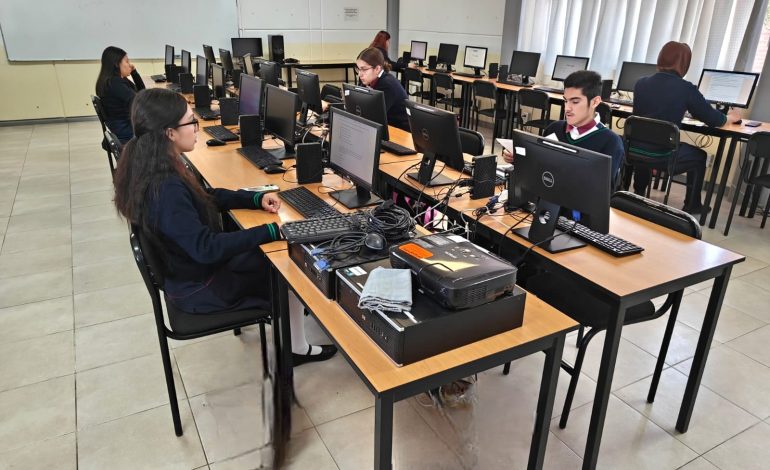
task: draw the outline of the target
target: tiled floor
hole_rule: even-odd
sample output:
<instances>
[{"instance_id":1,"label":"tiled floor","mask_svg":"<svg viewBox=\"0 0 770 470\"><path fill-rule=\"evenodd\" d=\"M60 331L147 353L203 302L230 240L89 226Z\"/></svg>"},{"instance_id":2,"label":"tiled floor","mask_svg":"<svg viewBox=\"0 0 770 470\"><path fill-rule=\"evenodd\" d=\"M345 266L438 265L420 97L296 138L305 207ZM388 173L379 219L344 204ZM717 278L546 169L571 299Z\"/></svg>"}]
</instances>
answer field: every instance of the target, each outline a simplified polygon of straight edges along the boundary
<instances>
[{"instance_id":1,"label":"tiled floor","mask_svg":"<svg viewBox=\"0 0 770 470\"><path fill-rule=\"evenodd\" d=\"M245 469L260 466L259 447L263 441L258 333L250 328L239 338L227 333L191 342L173 342L173 360L185 436L174 435L149 299L130 255L126 228L111 205L110 176L95 121L0 128L0 468L111 468ZM770 468L770 445L770 308L770 230L759 230L759 220L735 219L730 237L706 228L704 239L750 256L734 270L689 432L682 435L673 430L710 283L688 288L654 406L644 401L665 319L628 328L624 332L599 462L601 468L652 469L733 469ZM506 469L525 467L543 358L537 354L514 363L509 377L494 369L480 375L474 405L441 413L414 399L397 404L394 458L398 468L441 469L467 468ZM373 397L340 355L328 362L303 366L296 371L297 395L303 407L295 411L289 468L330 469L369 469L373 456ZM602 342L595 339L590 348L567 428L561 431L554 420L547 450L546 469L580 468ZM567 376L561 375L554 415L561 411ZM324 341L320 331L310 318L307 325L315 341ZM672 204L681 204L682 186L674 186ZM565 349L566 357L575 357L573 336Z\"/></svg>"}]
</instances>

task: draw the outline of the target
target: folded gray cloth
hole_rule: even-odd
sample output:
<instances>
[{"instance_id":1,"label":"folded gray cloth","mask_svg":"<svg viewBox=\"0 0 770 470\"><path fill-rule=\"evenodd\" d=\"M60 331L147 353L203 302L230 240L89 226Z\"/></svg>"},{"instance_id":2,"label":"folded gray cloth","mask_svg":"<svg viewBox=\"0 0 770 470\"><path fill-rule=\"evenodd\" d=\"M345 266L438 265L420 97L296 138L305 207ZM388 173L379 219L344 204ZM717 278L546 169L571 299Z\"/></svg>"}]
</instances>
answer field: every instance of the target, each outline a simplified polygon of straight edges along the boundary
<instances>
[{"instance_id":1,"label":"folded gray cloth","mask_svg":"<svg viewBox=\"0 0 770 470\"><path fill-rule=\"evenodd\" d=\"M391 269L376 267L369 275L358 304L358 308L365 308L370 310L407 312L411 309L412 301L412 294L411 271L407 269Z\"/></svg>"}]
</instances>

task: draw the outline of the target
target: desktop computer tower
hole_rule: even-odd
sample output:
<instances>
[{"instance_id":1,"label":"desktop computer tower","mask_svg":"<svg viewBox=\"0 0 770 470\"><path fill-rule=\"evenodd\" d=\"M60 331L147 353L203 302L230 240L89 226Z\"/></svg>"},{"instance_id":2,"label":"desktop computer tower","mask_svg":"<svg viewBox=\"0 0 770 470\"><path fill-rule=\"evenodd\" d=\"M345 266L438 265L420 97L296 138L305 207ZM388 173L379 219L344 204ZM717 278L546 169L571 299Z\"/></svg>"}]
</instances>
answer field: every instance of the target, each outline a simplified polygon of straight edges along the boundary
<instances>
[{"instance_id":1,"label":"desktop computer tower","mask_svg":"<svg viewBox=\"0 0 770 470\"><path fill-rule=\"evenodd\" d=\"M173 65L175 64L166 64L166 72L167 82L178 84L179 82L179 75L185 71L184 67Z\"/></svg>"},{"instance_id":2,"label":"desktop computer tower","mask_svg":"<svg viewBox=\"0 0 770 470\"><path fill-rule=\"evenodd\" d=\"M484 156L473 156L473 165L472 186L470 192L471 199L477 199L488 198L494 195L496 175L496 155L488 155Z\"/></svg>"},{"instance_id":3,"label":"desktop computer tower","mask_svg":"<svg viewBox=\"0 0 770 470\"><path fill-rule=\"evenodd\" d=\"M193 93L193 75L190 73L181 73L179 76L179 81L181 88L182 93Z\"/></svg>"},{"instance_id":4,"label":"desktop computer tower","mask_svg":"<svg viewBox=\"0 0 770 470\"><path fill-rule=\"evenodd\" d=\"M322 182L323 170L321 144L319 141L312 143L304 143L296 145L296 169L297 181L299 184L318 183Z\"/></svg>"},{"instance_id":5,"label":"desktop computer tower","mask_svg":"<svg viewBox=\"0 0 770 470\"><path fill-rule=\"evenodd\" d=\"M611 79L607 79L609 80L602 80L602 86L601 99L605 101L609 99L611 96L613 80Z\"/></svg>"},{"instance_id":6,"label":"desktop computer tower","mask_svg":"<svg viewBox=\"0 0 770 470\"><path fill-rule=\"evenodd\" d=\"M221 120L221 124L225 126L230 125L238 125L239 105L238 99L230 97L230 98L219 98Z\"/></svg>"},{"instance_id":7,"label":"desktop computer tower","mask_svg":"<svg viewBox=\"0 0 770 470\"><path fill-rule=\"evenodd\" d=\"M283 63L285 58L284 41L283 35L267 35L268 43L269 57L270 61L279 63Z\"/></svg>"},{"instance_id":8,"label":"desktop computer tower","mask_svg":"<svg viewBox=\"0 0 770 470\"><path fill-rule=\"evenodd\" d=\"M196 108L209 108L211 104L211 92L208 85L194 85L193 87L194 103Z\"/></svg>"},{"instance_id":9,"label":"desktop computer tower","mask_svg":"<svg viewBox=\"0 0 770 470\"><path fill-rule=\"evenodd\" d=\"M437 57L438 56L432 55L428 57L428 69L431 70L435 70L437 67Z\"/></svg>"},{"instance_id":10,"label":"desktop computer tower","mask_svg":"<svg viewBox=\"0 0 770 470\"><path fill-rule=\"evenodd\" d=\"M263 135L260 117L259 115L240 115L239 118L240 140L242 147L262 147Z\"/></svg>"}]
</instances>

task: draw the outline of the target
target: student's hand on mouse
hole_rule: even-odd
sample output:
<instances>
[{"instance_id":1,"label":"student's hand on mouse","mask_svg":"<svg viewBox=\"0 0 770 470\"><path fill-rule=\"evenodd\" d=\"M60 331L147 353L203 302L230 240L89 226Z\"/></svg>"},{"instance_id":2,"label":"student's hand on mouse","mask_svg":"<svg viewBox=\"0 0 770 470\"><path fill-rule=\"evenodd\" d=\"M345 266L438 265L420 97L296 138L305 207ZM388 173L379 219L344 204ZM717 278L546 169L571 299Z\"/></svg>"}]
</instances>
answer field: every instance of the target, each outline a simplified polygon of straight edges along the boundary
<instances>
[{"instance_id":1,"label":"student's hand on mouse","mask_svg":"<svg viewBox=\"0 0 770 470\"><path fill-rule=\"evenodd\" d=\"M279 197L274 193L265 193L262 198L262 208L266 211L273 213L277 213L281 206L281 201Z\"/></svg>"},{"instance_id":2,"label":"student's hand on mouse","mask_svg":"<svg viewBox=\"0 0 770 470\"><path fill-rule=\"evenodd\" d=\"M728 123L735 123L740 122L742 118L741 114L738 110L734 108L730 108L727 114L727 119Z\"/></svg>"},{"instance_id":3,"label":"student's hand on mouse","mask_svg":"<svg viewBox=\"0 0 770 470\"><path fill-rule=\"evenodd\" d=\"M502 156L506 163L512 164L514 159L513 158L513 154L509 151L507 149L503 149Z\"/></svg>"}]
</instances>

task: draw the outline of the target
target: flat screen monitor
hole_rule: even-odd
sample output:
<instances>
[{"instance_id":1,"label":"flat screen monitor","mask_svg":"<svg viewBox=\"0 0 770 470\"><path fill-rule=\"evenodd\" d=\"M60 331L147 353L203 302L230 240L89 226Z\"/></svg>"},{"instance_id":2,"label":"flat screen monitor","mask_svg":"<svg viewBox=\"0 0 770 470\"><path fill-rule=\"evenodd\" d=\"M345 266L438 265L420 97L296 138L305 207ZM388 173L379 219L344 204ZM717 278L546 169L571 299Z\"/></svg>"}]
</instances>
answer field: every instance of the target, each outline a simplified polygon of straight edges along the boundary
<instances>
[{"instance_id":1,"label":"flat screen monitor","mask_svg":"<svg viewBox=\"0 0 770 470\"><path fill-rule=\"evenodd\" d=\"M279 86L280 69L280 65L275 62L265 61L260 64L259 74L262 79L268 84L275 86Z\"/></svg>"},{"instance_id":2,"label":"flat screen monitor","mask_svg":"<svg viewBox=\"0 0 770 470\"><path fill-rule=\"evenodd\" d=\"M261 97L263 88L263 84L262 80L256 77L244 74L240 74L239 99L239 115L261 115Z\"/></svg>"},{"instance_id":3,"label":"flat screen monitor","mask_svg":"<svg viewBox=\"0 0 770 470\"><path fill-rule=\"evenodd\" d=\"M214 93L214 97L218 99L224 97L226 94L225 85L225 75L223 67L219 65L213 64L212 67L212 85Z\"/></svg>"},{"instance_id":4,"label":"flat screen monitor","mask_svg":"<svg viewBox=\"0 0 770 470\"><path fill-rule=\"evenodd\" d=\"M230 51L220 48L219 53L221 64L224 69L226 73L231 73L234 68Z\"/></svg>"},{"instance_id":5,"label":"flat screen monitor","mask_svg":"<svg viewBox=\"0 0 770 470\"><path fill-rule=\"evenodd\" d=\"M355 188L333 192L329 195L336 199L346 207L351 209L379 203L381 199L371 194L379 166L380 145L382 125L344 111L337 108L330 108L330 132L329 165L335 172L350 179L354 183Z\"/></svg>"},{"instance_id":6,"label":"flat screen monitor","mask_svg":"<svg viewBox=\"0 0 770 470\"><path fill-rule=\"evenodd\" d=\"M204 56L207 60L210 66L217 63L212 46L207 45L203 45Z\"/></svg>"},{"instance_id":7,"label":"flat screen monitor","mask_svg":"<svg viewBox=\"0 0 770 470\"><path fill-rule=\"evenodd\" d=\"M207 84L208 70L208 63L207 59L202 56L198 55L196 57L196 67L195 84L200 85Z\"/></svg>"},{"instance_id":8,"label":"flat screen monitor","mask_svg":"<svg viewBox=\"0 0 770 470\"><path fill-rule=\"evenodd\" d=\"M183 50L181 52L181 65L184 69L185 74L186 73L190 73L192 72L191 61L191 55L189 51Z\"/></svg>"},{"instance_id":9,"label":"flat screen monitor","mask_svg":"<svg viewBox=\"0 0 770 470\"><path fill-rule=\"evenodd\" d=\"M513 75L521 75L523 83L527 83L529 78L537 75L540 57L540 53L521 51L514 51L512 55L510 66L508 72Z\"/></svg>"},{"instance_id":10,"label":"flat screen monitor","mask_svg":"<svg viewBox=\"0 0 770 470\"><path fill-rule=\"evenodd\" d=\"M454 44L450 44L440 43L438 52L437 57L437 63L442 63L450 66L455 64L458 52L458 45Z\"/></svg>"},{"instance_id":11,"label":"flat screen monitor","mask_svg":"<svg viewBox=\"0 0 770 470\"><path fill-rule=\"evenodd\" d=\"M386 105L383 91L353 85L347 83L343 83L343 100L346 111L383 126L383 132L382 136L383 140L389 140Z\"/></svg>"},{"instance_id":12,"label":"flat screen monitor","mask_svg":"<svg viewBox=\"0 0 770 470\"><path fill-rule=\"evenodd\" d=\"M427 48L428 43L421 41L416 41L412 40L411 43L410 55L411 59L421 61L426 60Z\"/></svg>"},{"instance_id":13,"label":"flat screen monitor","mask_svg":"<svg viewBox=\"0 0 770 470\"><path fill-rule=\"evenodd\" d=\"M557 252L584 246L583 242L561 232L556 229L559 214L564 210L579 211L581 224L601 233L609 233L609 223L611 180L611 157L572 145L548 139L514 129L513 142L516 148L515 183L520 193L526 195L536 206L531 226L513 230L519 235L551 252Z\"/></svg>"},{"instance_id":14,"label":"flat screen monitor","mask_svg":"<svg viewBox=\"0 0 770 470\"><path fill-rule=\"evenodd\" d=\"M165 45L165 65L173 65L174 63L174 46L169 45Z\"/></svg>"},{"instance_id":15,"label":"flat screen monitor","mask_svg":"<svg viewBox=\"0 0 770 470\"><path fill-rule=\"evenodd\" d=\"M262 40L261 38L231 38L232 55L236 57L241 57L247 54L257 57L263 55Z\"/></svg>"},{"instance_id":16,"label":"flat screen monitor","mask_svg":"<svg viewBox=\"0 0 770 470\"><path fill-rule=\"evenodd\" d=\"M271 133L277 138L284 142L284 151L272 152L279 158L290 158L294 156L296 116L299 107L298 102L298 98L296 94L272 85L268 83L265 88L264 107L264 127L265 131Z\"/></svg>"},{"instance_id":17,"label":"flat screen monitor","mask_svg":"<svg viewBox=\"0 0 770 470\"><path fill-rule=\"evenodd\" d=\"M586 70L590 59L586 57L577 57L573 56L557 55L551 79L555 81L563 81L572 73L578 71Z\"/></svg>"},{"instance_id":18,"label":"flat screen monitor","mask_svg":"<svg viewBox=\"0 0 770 470\"><path fill-rule=\"evenodd\" d=\"M486 67L486 61L488 49L484 47L472 46L465 46L464 67L474 68L475 72L478 73Z\"/></svg>"},{"instance_id":19,"label":"flat screen monitor","mask_svg":"<svg viewBox=\"0 0 770 470\"><path fill-rule=\"evenodd\" d=\"M297 69L296 72L297 94L302 104L300 112L299 123L302 127L307 124L307 116L309 110L319 115L323 112L320 91L320 81L318 75L314 73L305 70Z\"/></svg>"},{"instance_id":20,"label":"flat screen monitor","mask_svg":"<svg viewBox=\"0 0 770 470\"><path fill-rule=\"evenodd\" d=\"M247 74L251 76L255 76L256 75L252 55L247 53L243 57L243 61L245 74Z\"/></svg>"},{"instance_id":21,"label":"flat screen monitor","mask_svg":"<svg viewBox=\"0 0 770 470\"><path fill-rule=\"evenodd\" d=\"M759 76L759 73L754 73L708 69L703 69L698 85L698 88L708 102L720 105L747 108L754 93Z\"/></svg>"},{"instance_id":22,"label":"flat screen monitor","mask_svg":"<svg viewBox=\"0 0 770 470\"><path fill-rule=\"evenodd\" d=\"M424 155L418 173L411 173L407 175L426 186L436 186L452 184L457 180L440 174L442 170L438 172L432 171L436 160L443 161L447 167L462 171L464 163L457 119L455 113L410 101L405 101L409 118L411 133L416 150Z\"/></svg>"},{"instance_id":23,"label":"flat screen monitor","mask_svg":"<svg viewBox=\"0 0 770 470\"><path fill-rule=\"evenodd\" d=\"M657 64L630 62L627 61L622 64L616 88L619 91L633 92L636 83L640 78L657 73Z\"/></svg>"}]
</instances>

